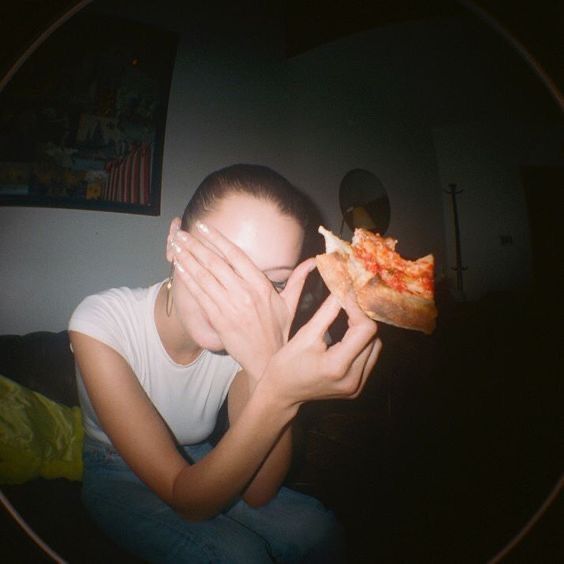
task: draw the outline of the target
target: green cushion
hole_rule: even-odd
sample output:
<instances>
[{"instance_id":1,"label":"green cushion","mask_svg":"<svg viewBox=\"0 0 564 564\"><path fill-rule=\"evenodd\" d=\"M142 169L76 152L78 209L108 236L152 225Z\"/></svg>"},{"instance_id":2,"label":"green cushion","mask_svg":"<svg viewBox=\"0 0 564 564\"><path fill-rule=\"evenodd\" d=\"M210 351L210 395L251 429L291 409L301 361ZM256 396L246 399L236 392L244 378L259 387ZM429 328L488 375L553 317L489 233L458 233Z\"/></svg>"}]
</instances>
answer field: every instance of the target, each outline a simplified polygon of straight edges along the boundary
<instances>
[{"instance_id":1,"label":"green cushion","mask_svg":"<svg viewBox=\"0 0 564 564\"><path fill-rule=\"evenodd\" d=\"M0 375L0 484L19 484L37 477L50 478L66 478L70 480L80 480L82 476L82 454L83 428L80 408L62 405L7 378Z\"/></svg>"}]
</instances>

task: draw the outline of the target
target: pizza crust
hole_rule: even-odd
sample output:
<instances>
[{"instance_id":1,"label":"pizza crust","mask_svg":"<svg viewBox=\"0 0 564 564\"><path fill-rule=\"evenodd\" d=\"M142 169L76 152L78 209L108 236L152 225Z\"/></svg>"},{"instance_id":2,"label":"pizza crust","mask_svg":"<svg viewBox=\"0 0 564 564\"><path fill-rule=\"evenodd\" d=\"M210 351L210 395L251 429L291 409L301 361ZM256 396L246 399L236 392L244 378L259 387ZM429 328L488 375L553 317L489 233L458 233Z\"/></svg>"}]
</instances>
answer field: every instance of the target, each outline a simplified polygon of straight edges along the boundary
<instances>
[{"instance_id":1,"label":"pizza crust","mask_svg":"<svg viewBox=\"0 0 564 564\"><path fill-rule=\"evenodd\" d=\"M420 331L426 334L430 334L435 330L437 313L434 302L417 297L397 292L380 283L377 278L373 277L364 286L355 288L358 304L368 316L375 320L402 328Z\"/></svg>"},{"instance_id":2,"label":"pizza crust","mask_svg":"<svg viewBox=\"0 0 564 564\"><path fill-rule=\"evenodd\" d=\"M338 252L334 252L316 256L316 262L318 270L320 274L331 293L335 295L342 307L344 304L345 296L353 290L353 283L348 271L348 258L345 254Z\"/></svg>"},{"instance_id":3,"label":"pizza crust","mask_svg":"<svg viewBox=\"0 0 564 564\"><path fill-rule=\"evenodd\" d=\"M343 306L346 294L352 291L361 309L372 319L402 328L420 331L426 334L430 334L434 331L436 324L437 311L433 300L428 300L411 294L399 292L383 284L377 276L367 272L355 258L348 243L342 241L327 230L320 228L320 232L325 236L327 244L327 250L332 252L316 256L316 264L321 276L332 294L334 294Z\"/></svg>"}]
</instances>

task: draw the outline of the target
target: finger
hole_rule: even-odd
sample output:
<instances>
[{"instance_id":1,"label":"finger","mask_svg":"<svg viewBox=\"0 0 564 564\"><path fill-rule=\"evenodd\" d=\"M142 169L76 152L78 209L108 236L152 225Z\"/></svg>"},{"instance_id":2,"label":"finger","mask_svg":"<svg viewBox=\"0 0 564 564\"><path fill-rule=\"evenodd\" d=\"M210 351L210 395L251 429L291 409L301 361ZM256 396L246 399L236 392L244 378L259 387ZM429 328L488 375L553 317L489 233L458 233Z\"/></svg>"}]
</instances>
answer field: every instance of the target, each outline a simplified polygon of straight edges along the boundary
<instances>
[{"instance_id":1,"label":"finger","mask_svg":"<svg viewBox=\"0 0 564 564\"><path fill-rule=\"evenodd\" d=\"M265 284L265 276L256 266L243 250L228 239L216 229L213 227L198 221L195 225L198 235L205 241L213 245L224 258L227 264L243 279L252 284Z\"/></svg>"},{"instance_id":2,"label":"finger","mask_svg":"<svg viewBox=\"0 0 564 564\"><path fill-rule=\"evenodd\" d=\"M355 357L351 361L350 365L340 367L341 375L336 383L337 387L337 391L330 397L333 399L341 399L345 397L349 399L355 399L361 394L374 367L382 346L380 339L374 339ZM332 363L327 366L337 367L340 365Z\"/></svg>"},{"instance_id":3,"label":"finger","mask_svg":"<svg viewBox=\"0 0 564 564\"><path fill-rule=\"evenodd\" d=\"M201 266L209 271L224 288L231 288L237 285L240 281L237 275L215 248L207 244L191 234L184 231L178 231L172 244L176 255L185 268L189 268L189 257L192 256ZM193 266L193 262L190 262L190 266Z\"/></svg>"},{"instance_id":4,"label":"finger","mask_svg":"<svg viewBox=\"0 0 564 564\"><path fill-rule=\"evenodd\" d=\"M185 275L182 279L189 279L198 289L197 296L205 295L224 310L232 304L243 301L242 292L239 286L240 281L230 267L223 262L221 258L216 255L209 258L208 263L215 263L208 266L201 263L197 256L192 251L192 244L193 236L185 239L190 248L181 248L175 242L174 246L174 257L176 269ZM192 290L194 294L194 286L190 286ZM232 271L230 273L224 270Z\"/></svg>"},{"instance_id":5,"label":"finger","mask_svg":"<svg viewBox=\"0 0 564 564\"><path fill-rule=\"evenodd\" d=\"M351 360L349 364L342 363L328 362L326 367L332 375L335 387L334 392L330 395L330 399L342 399L346 398L351 399L358 397L362 390L368 377L368 373L365 370L368 360L372 352L374 342L371 342Z\"/></svg>"},{"instance_id":6,"label":"finger","mask_svg":"<svg viewBox=\"0 0 564 564\"><path fill-rule=\"evenodd\" d=\"M166 250L167 256L167 260L172 261L172 244L174 240L176 233L180 228L181 221L179 217L173 219L169 228L169 231L167 239L167 246Z\"/></svg>"},{"instance_id":7,"label":"finger","mask_svg":"<svg viewBox=\"0 0 564 564\"><path fill-rule=\"evenodd\" d=\"M349 325L353 325L361 323L365 323L368 317L360 307L356 299L354 292L350 291L345 296L342 302L343 309L346 311L349 321Z\"/></svg>"},{"instance_id":8,"label":"finger","mask_svg":"<svg viewBox=\"0 0 564 564\"><path fill-rule=\"evenodd\" d=\"M364 359L364 364L362 368L362 373L360 383L357 390L351 399L358 397L363 389L374 368L382 348L382 341L377 338L368 345L367 349L368 353Z\"/></svg>"},{"instance_id":9,"label":"finger","mask_svg":"<svg viewBox=\"0 0 564 564\"><path fill-rule=\"evenodd\" d=\"M309 321L300 329L296 335L304 336L313 339L323 338L330 326L336 318L340 311L341 307L337 299L331 293L321 305Z\"/></svg>"},{"instance_id":10,"label":"finger","mask_svg":"<svg viewBox=\"0 0 564 564\"><path fill-rule=\"evenodd\" d=\"M376 338L373 343L373 347L372 349L364 370L367 376L371 373L375 366L377 362L383 347L383 344L380 338Z\"/></svg>"},{"instance_id":11,"label":"finger","mask_svg":"<svg viewBox=\"0 0 564 564\"><path fill-rule=\"evenodd\" d=\"M296 267L289 278L285 288L280 295L283 298L292 318L294 316L305 282L308 276L315 268L315 259L311 258L304 261Z\"/></svg>"},{"instance_id":12,"label":"finger","mask_svg":"<svg viewBox=\"0 0 564 564\"><path fill-rule=\"evenodd\" d=\"M355 358L370 342L374 337L377 331L377 324L362 313L362 318L353 323L349 318L349 327L346 332L341 341L329 348L327 357L330 362L343 366L352 364Z\"/></svg>"},{"instance_id":13,"label":"finger","mask_svg":"<svg viewBox=\"0 0 564 564\"><path fill-rule=\"evenodd\" d=\"M367 362L372 350L373 342L370 342L352 361L351 365L348 368L343 377L342 384L348 392L348 397L352 399L358 397L363 388L365 382L367 378L365 374L365 369Z\"/></svg>"},{"instance_id":14,"label":"finger","mask_svg":"<svg viewBox=\"0 0 564 564\"><path fill-rule=\"evenodd\" d=\"M179 264L176 258L174 259L175 273L175 280L180 277L180 280L185 286L196 301L204 311L210 321L216 319L216 320L221 318L221 311L218 305L218 302L214 301L203 289L199 282L201 278L194 276L193 271L187 271L183 266Z\"/></svg>"}]
</instances>

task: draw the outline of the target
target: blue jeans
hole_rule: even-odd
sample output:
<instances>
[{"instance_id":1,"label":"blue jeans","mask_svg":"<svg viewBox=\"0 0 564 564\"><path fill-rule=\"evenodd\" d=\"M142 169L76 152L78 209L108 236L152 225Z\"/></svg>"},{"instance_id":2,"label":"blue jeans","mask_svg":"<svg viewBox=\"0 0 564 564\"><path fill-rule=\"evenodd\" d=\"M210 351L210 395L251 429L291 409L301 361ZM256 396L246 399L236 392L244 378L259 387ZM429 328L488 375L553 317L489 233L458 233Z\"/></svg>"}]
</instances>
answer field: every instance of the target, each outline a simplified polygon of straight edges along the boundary
<instances>
[{"instance_id":1,"label":"blue jeans","mask_svg":"<svg viewBox=\"0 0 564 564\"><path fill-rule=\"evenodd\" d=\"M343 561L345 552L342 531L333 514L314 498L283 487L276 498L263 507L254 510L240 499L217 517L203 522L190 522L181 517L138 479L115 450L96 441L86 438L84 448L84 469L82 499L93 519L106 534L126 550L149 562L251 564L267 562L289 562L326 563ZM212 448L208 442L184 448L185 453L193 462L204 456Z\"/></svg>"}]
</instances>

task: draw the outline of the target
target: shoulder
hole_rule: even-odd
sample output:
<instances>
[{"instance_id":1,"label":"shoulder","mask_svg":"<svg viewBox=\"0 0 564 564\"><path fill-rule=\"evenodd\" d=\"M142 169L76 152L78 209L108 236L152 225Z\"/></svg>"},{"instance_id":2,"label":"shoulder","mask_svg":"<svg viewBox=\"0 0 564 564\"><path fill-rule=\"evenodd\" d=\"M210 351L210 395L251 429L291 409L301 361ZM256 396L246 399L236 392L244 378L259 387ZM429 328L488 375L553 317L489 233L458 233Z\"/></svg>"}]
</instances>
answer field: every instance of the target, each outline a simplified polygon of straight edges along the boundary
<instances>
[{"instance_id":1,"label":"shoulder","mask_svg":"<svg viewBox=\"0 0 564 564\"><path fill-rule=\"evenodd\" d=\"M84 333L116 348L116 342L120 341L135 328L139 328L148 309L148 303L158 290L160 283L146 288L131 288L123 287L110 289L85 297L74 311L70 319L68 327L69 331Z\"/></svg>"},{"instance_id":2,"label":"shoulder","mask_svg":"<svg viewBox=\"0 0 564 564\"><path fill-rule=\"evenodd\" d=\"M141 288L133 289L125 287L120 287L106 290L86 297L82 301L74 311L71 317L71 325L78 319L109 314L117 314L142 302L147 297L148 288Z\"/></svg>"},{"instance_id":3,"label":"shoulder","mask_svg":"<svg viewBox=\"0 0 564 564\"><path fill-rule=\"evenodd\" d=\"M140 301L144 299L153 286L145 288L140 288L120 287L108 289L86 297L81 303L79 307L83 304L94 303L116 303L133 301Z\"/></svg>"}]
</instances>

